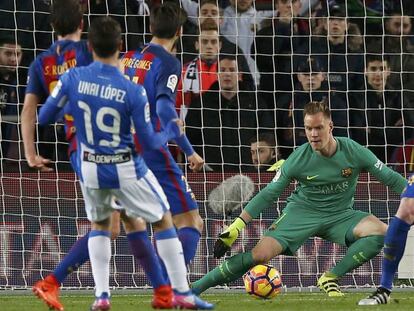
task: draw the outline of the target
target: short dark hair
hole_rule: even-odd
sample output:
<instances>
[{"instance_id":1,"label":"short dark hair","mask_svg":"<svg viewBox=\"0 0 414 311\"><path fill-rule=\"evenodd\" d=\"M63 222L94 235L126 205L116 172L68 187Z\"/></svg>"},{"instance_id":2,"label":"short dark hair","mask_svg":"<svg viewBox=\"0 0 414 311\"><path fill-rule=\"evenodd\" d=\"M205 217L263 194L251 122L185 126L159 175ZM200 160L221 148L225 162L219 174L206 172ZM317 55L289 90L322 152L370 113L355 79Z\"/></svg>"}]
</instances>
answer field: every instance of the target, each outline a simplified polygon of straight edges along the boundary
<instances>
[{"instance_id":1,"label":"short dark hair","mask_svg":"<svg viewBox=\"0 0 414 311\"><path fill-rule=\"evenodd\" d=\"M378 61L381 62L387 62L389 65L388 58L386 55L377 53L370 53L365 55L365 67L367 67L370 62Z\"/></svg>"},{"instance_id":2,"label":"short dark hair","mask_svg":"<svg viewBox=\"0 0 414 311\"><path fill-rule=\"evenodd\" d=\"M236 60L236 61L238 60L238 56L234 54L224 53L223 53L219 55L219 60L227 59L230 60Z\"/></svg>"},{"instance_id":3,"label":"short dark hair","mask_svg":"<svg viewBox=\"0 0 414 311\"><path fill-rule=\"evenodd\" d=\"M318 73L323 72L323 69L316 57L310 57L307 59L302 61L298 66L298 73Z\"/></svg>"},{"instance_id":4,"label":"short dark hair","mask_svg":"<svg viewBox=\"0 0 414 311\"><path fill-rule=\"evenodd\" d=\"M327 101L323 100L324 101L312 101L308 103L304 106L303 115L304 118L307 115L314 115L320 112L322 112L325 117L330 119L331 117L331 112L329 107Z\"/></svg>"},{"instance_id":5,"label":"short dark hair","mask_svg":"<svg viewBox=\"0 0 414 311\"><path fill-rule=\"evenodd\" d=\"M114 55L119 49L120 45L122 42L121 28L118 22L109 16L94 18L91 24L88 33L88 40L93 50L97 56L102 57L108 57Z\"/></svg>"},{"instance_id":6,"label":"short dark hair","mask_svg":"<svg viewBox=\"0 0 414 311\"><path fill-rule=\"evenodd\" d=\"M169 39L173 38L176 33L182 26L185 22L187 18L186 12L176 4L172 2L165 2L160 5L155 7L151 10L150 19L150 24L152 35L159 38L165 39Z\"/></svg>"},{"instance_id":7,"label":"short dark hair","mask_svg":"<svg viewBox=\"0 0 414 311\"><path fill-rule=\"evenodd\" d=\"M74 33L78 28L81 24L83 17L83 10L79 0L54 0L51 8L50 21L54 29L58 35L63 36Z\"/></svg>"},{"instance_id":8,"label":"short dark hair","mask_svg":"<svg viewBox=\"0 0 414 311\"><path fill-rule=\"evenodd\" d=\"M220 7L217 0L200 0L199 5L200 9L203 5L207 4L211 4L216 5L219 9Z\"/></svg>"},{"instance_id":9,"label":"short dark hair","mask_svg":"<svg viewBox=\"0 0 414 311\"><path fill-rule=\"evenodd\" d=\"M250 144L262 141L266 142L266 144L272 147L276 147L276 141L275 136L273 133L265 132L260 132L256 137L256 135L250 138L249 142Z\"/></svg>"},{"instance_id":10,"label":"short dark hair","mask_svg":"<svg viewBox=\"0 0 414 311\"><path fill-rule=\"evenodd\" d=\"M211 4L216 6L218 10L219 14L219 17L222 17L223 13L223 9L220 6L217 0L200 0L199 3L199 16L201 12L201 8L206 4Z\"/></svg>"},{"instance_id":11,"label":"short dark hair","mask_svg":"<svg viewBox=\"0 0 414 311\"><path fill-rule=\"evenodd\" d=\"M6 44L15 45L20 45L20 43L16 40L16 36L12 33L10 32L2 31L0 35L0 47Z\"/></svg>"},{"instance_id":12,"label":"short dark hair","mask_svg":"<svg viewBox=\"0 0 414 311\"><path fill-rule=\"evenodd\" d=\"M227 54L222 53L224 54L219 54L218 60L219 64L222 60L225 60L236 61L237 67L238 69L240 66L240 57L239 55L231 54L225 53ZM245 56L240 56L243 57Z\"/></svg>"}]
</instances>

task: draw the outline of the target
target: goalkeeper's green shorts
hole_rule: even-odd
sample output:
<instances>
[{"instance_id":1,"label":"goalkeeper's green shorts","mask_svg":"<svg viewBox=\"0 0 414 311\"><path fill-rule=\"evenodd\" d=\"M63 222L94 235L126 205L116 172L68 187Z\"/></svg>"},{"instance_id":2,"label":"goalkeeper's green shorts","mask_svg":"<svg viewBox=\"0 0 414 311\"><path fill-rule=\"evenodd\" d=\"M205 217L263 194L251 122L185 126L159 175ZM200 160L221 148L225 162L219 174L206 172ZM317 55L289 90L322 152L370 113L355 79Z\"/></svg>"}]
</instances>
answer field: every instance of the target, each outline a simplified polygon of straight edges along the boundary
<instances>
[{"instance_id":1,"label":"goalkeeper's green shorts","mask_svg":"<svg viewBox=\"0 0 414 311\"><path fill-rule=\"evenodd\" d=\"M294 207L292 208L287 208L278 219L276 219L270 227L265 231L264 236L272 237L278 241L283 248L283 254L288 255L294 255L297 250L311 237L319 237L329 241L343 245L347 245L347 242L354 242L352 241L346 241L347 232L351 232L360 221L371 214L356 210L348 209L341 212L329 215Z\"/></svg>"}]
</instances>

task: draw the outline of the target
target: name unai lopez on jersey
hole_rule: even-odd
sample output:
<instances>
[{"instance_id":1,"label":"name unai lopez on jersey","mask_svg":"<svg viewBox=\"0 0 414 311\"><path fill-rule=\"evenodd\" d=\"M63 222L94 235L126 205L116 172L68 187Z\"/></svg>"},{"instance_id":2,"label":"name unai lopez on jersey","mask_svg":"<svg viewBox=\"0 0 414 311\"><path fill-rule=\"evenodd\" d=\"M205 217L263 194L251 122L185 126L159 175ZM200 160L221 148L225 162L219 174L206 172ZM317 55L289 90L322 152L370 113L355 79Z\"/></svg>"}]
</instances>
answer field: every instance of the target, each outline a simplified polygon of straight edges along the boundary
<instances>
[{"instance_id":1,"label":"name unai lopez on jersey","mask_svg":"<svg viewBox=\"0 0 414 311\"><path fill-rule=\"evenodd\" d=\"M124 99L126 94L126 91L111 86L111 84L107 85L102 85L95 83L84 81L79 81L78 88L78 93L86 95L94 96L99 97L103 99L117 101L115 102L125 103Z\"/></svg>"}]
</instances>

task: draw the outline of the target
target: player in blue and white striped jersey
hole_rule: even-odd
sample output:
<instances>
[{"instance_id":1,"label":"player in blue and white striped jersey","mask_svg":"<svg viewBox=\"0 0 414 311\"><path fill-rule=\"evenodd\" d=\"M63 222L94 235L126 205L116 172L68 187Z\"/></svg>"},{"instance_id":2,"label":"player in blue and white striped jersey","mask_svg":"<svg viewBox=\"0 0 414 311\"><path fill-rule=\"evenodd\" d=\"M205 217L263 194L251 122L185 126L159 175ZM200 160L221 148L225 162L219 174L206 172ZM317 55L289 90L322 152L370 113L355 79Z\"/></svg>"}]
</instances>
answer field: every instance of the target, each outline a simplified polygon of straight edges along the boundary
<instances>
[{"instance_id":1,"label":"player in blue and white striped jersey","mask_svg":"<svg viewBox=\"0 0 414 311\"><path fill-rule=\"evenodd\" d=\"M39 113L39 123L44 124L55 121L62 108L73 116L78 144L75 163L78 170L88 218L93 223L88 243L91 264L96 287L96 299L90 310L106 310L110 309L109 294L109 263L111 252L109 234L112 197L115 196L125 210L127 218L133 221L138 215L153 224L158 252L167 268L172 287L180 295L188 295L187 304L180 303L179 307L210 309L214 306L207 303L192 294L188 285L182 248L173 225L167 200L159 184L141 157L136 153L131 128L133 127L140 141L146 148L155 149L165 144L167 140L179 137L182 133L178 119L170 121L162 132L155 133L150 122L149 106L144 88L128 81L117 68L121 34L120 26L108 16L93 21L89 31L89 43L92 48L95 62L86 67L74 68L62 76L52 93Z\"/></svg>"},{"instance_id":2,"label":"player in blue and white striped jersey","mask_svg":"<svg viewBox=\"0 0 414 311\"><path fill-rule=\"evenodd\" d=\"M57 41L46 51L40 54L32 64L29 73L28 84L22 116L22 132L25 149L25 155L29 165L41 171L53 170L48 166L50 160L36 154L34 145L35 127L37 106L43 104L58 82L59 78L68 68L86 66L93 62L92 52L87 45L87 41L81 39L83 20L83 11L79 0L54 0L51 9L51 23L57 36ZM164 308L172 306L173 294L171 287L161 270L158 257L155 253L154 248L148 236L145 223L141 218L137 218L133 226L129 225L124 231L129 232L126 236L133 255L143 268L154 291L152 306L158 308ZM78 268L89 259L88 242L89 232L75 242L66 255L50 274L39 280L32 287L34 294L45 302L49 308L61 311L65 309L59 298L60 287L70 273ZM76 156L77 144L75 127L73 123L73 117L67 112L64 116L66 139L69 144L69 155L73 169L77 172ZM112 214L111 224L112 226L111 237L116 238L120 230L120 213L117 211ZM69 16L66 12L72 12Z\"/></svg>"}]
</instances>

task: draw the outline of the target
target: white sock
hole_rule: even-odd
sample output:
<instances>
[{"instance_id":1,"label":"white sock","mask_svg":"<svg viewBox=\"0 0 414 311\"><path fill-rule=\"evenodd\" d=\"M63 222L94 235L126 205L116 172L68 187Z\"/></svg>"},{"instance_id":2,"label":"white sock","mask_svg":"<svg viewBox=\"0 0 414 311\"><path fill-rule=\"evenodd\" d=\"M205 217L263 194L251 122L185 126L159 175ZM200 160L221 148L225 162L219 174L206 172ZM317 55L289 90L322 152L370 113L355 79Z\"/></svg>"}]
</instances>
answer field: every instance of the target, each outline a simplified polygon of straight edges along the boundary
<instances>
[{"instance_id":1,"label":"white sock","mask_svg":"<svg viewBox=\"0 0 414 311\"><path fill-rule=\"evenodd\" d=\"M187 279L187 271L183 254L183 251L181 243L177 237L173 238L163 239L157 239L156 242L158 252L166 267L169 278L173 289L179 292L189 292L189 287Z\"/></svg>"},{"instance_id":2,"label":"white sock","mask_svg":"<svg viewBox=\"0 0 414 311\"><path fill-rule=\"evenodd\" d=\"M111 248L110 239L108 236L100 235L89 237L88 241L88 245L89 253L93 276L95 284L95 296L99 298L104 291L110 294L109 287L109 270L111 255Z\"/></svg>"}]
</instances>

